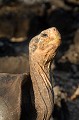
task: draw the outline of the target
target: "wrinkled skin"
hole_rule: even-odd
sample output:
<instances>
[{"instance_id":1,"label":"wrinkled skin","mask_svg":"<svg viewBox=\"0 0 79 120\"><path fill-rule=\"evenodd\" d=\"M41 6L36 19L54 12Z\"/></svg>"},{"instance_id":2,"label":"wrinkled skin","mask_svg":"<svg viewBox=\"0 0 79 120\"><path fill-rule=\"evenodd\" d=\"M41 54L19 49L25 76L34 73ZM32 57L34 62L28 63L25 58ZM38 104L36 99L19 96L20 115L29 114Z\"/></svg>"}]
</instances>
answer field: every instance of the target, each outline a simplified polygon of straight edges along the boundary
<instances>
[{"instance_id":1,"label":"wrinkled skin","mask_svg":"<svg viewBox=\"0 0 79 120\"><path fill-rule=\"evenodd\" d=\"M50 71L51 65L52 60L53 60L56 53L56 51L59 46L61 42L61 38L59 33L57 29L54 27L43 31L38 35L31 40L29 47L29 57L30 69L30 73L32 81L33 87L34 96L32 96L33 103L32 101L32 103L35 107L37 115L35 119L32 120L50 120L52 113L52 112L54 105L54 100L53 91L51 83L52 80L51 79Z\"/></svg>"}]
</instances>

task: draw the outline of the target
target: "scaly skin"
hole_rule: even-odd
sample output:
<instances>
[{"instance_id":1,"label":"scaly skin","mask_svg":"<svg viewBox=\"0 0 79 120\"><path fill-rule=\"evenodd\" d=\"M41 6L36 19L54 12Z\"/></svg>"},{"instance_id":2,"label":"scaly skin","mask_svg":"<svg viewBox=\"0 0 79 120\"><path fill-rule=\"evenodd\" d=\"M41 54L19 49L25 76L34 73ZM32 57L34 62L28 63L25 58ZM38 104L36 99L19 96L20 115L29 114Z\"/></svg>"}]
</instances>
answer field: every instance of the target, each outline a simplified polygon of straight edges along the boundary
<instances>
[{"instance_id":1,"label":"scaly skin","mask_svg":"<svg viewBox=\"0 0 79 120\"><path fill-rule=\"evenodd\" d=\"M55 27L51 27L53 28L50 28L41 32L41 33L32 39L29 45L29 57L30 69L30 73L32 81L33 86L34 96L32 96L32 103L35 107L37 114L37 115L36 119L33 120L50 120L52 112L54 105L54 100L53 91L51 83L51 79L50 72L51 61L53 60L56 53L56 51L59 46L61 42L61 37L58 31Z\"/></svg>"}]
</instances>

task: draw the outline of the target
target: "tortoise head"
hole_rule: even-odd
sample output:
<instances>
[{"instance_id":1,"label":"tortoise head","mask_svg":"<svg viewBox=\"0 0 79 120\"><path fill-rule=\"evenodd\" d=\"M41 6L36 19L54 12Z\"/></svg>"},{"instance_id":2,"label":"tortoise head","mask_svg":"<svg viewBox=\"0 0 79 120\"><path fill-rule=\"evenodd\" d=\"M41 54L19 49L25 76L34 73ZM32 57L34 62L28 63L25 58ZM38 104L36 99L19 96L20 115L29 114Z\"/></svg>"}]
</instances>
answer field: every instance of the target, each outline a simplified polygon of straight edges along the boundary
<instances>
[{"instance_id":1,"label":"tortoise head","mask_svg":"<svg viewBox=\"0 0 79 120\"><path fill-rule=\"evenodd\" d=\"M40 34L32 39L29 46L29 52L32 57L34 56L36 60L36 57L35 56L39 57L37 58L39 59L43 61L43 62L50 61L51 61L51 58L52 60L54 56L55 56L57 48L58 48L61 42L61 38L60 34L56 28L55 27L51 27L53 28L50 28L41 32Z\"/></svg>"}]
</instances>

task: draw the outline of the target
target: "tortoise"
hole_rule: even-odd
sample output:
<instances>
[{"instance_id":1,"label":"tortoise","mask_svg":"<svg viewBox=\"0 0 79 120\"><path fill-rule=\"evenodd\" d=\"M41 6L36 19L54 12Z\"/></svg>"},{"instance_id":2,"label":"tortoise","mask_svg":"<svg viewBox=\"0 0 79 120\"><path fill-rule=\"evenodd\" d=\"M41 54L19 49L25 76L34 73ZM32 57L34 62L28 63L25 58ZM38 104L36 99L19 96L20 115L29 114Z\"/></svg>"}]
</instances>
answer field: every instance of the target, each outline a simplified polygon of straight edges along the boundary
<instances>
[{"instance_id":1,"label":"tortoise","mask_svg":"<svg viewBox=\"0 0 79 120\"><path fill-rule=\"evenodd\" d=\"M43 31L38 35L33 38L29 44L29 57L30 73L22 73L20 74L0 73L0 120L50 120L52 116L52 112L54 107L54 101L53 88L51 82L51 64L53 60L57 50L60 45L61 41L61 37L58 31L55 27L53 27Z\"/></svg>"}]
</instances>

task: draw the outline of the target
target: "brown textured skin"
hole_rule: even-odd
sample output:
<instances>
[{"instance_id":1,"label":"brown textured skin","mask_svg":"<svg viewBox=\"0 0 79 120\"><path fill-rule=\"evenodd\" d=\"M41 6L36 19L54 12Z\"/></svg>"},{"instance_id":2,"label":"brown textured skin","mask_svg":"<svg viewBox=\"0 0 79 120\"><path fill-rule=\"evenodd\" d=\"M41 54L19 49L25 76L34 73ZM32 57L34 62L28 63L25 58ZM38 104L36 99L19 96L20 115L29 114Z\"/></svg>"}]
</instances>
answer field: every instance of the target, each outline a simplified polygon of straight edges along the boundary
<instances>
[{"instance_id":1,"label":"brown textured skin","mask_svg":"<svg viewBox=\"0 0 79 120\"><path fill-rule=\"evenodd\" d=\"M56 51L59 46L61 42L61 38L59 33L57 29L55 27L51 27L53 28L50 28L41 32L40 34L32 39L29 46L29 57L30 69L30 73L32 81L33 87L34 97L32 94L32 101L33 107L34 105L36 110L37 116L32 120L50 120L52 112L54 105L53 88L52 90L51 80L50 71L51 61L53 60L56 53Z\"/></svg>"}]
</instances>

